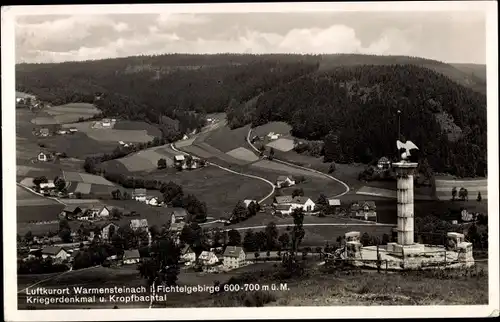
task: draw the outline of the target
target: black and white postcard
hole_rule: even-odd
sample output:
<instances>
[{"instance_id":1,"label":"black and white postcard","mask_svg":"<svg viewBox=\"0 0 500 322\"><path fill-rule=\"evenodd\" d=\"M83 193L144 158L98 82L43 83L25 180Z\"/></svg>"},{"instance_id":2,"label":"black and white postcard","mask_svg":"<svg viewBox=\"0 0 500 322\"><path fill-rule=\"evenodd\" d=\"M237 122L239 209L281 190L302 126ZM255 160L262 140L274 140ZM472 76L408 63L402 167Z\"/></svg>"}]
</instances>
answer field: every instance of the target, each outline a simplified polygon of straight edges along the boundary
<instances>
[{"instance_id":1,"label":"black and white postcard","mask_svg":"<svg viewBox=\"0 0 500 322\"><path fill-rule=\"evenodd\" d=\"M2 130L3 238L5 319L9 321L52 321L226 319L259 318L276 319L370 317L483 317L499 315L498 172L498 39L497 3L492 1L406 2L371 2L14 6L2 8Z\"/></svg>"}]
</instances>

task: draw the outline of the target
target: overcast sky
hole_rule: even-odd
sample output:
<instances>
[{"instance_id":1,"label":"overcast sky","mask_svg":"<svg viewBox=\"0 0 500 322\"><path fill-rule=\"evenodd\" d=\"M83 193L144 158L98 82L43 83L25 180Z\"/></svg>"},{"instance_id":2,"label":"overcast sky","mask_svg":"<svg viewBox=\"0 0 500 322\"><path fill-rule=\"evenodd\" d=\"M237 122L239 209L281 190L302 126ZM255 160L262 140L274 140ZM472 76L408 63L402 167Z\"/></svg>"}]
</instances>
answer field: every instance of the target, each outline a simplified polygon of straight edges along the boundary
<instances>
[{"instance_id":1,"label":"overcast sky","mask_svg":"<svg viewBox=\"0 0 500 322\"><path fill-rule=\"evenodd\" d=\"M420 56L447 62L484 64L486 60L486 30L484 12L357 12L331 13L257 13L185 14L148 14L19 16L16 21L16 62L55 62L120 57L144 54L179 53L219 53L223 52L244 53L355 53Z\"/></svg>"}]
</instances>

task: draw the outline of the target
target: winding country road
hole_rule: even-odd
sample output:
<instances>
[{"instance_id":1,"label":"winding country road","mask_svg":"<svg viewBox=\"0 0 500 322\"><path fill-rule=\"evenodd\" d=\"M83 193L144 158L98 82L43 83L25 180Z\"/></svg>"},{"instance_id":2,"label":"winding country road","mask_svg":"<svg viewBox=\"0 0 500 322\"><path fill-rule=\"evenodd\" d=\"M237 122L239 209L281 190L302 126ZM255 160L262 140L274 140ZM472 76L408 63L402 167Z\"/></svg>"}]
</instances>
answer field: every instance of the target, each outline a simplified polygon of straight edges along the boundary
<instances>
[{"instance_id":1,"label":"winding country road","mask_svg":"<svg viewBox=\"0 0 500 322\"><path fill-rule=\"evenodd\" d=\"M344 182L328 174L309 168L301 166L281 160L274 158L273 157L273 161L287 165L293 167L299 168L308 171L316 173L324 176L325 177L335 181L345 187L345 191L332 197L333 198L337 198L342 196L348 193L350 190L349 186ZM260 151L251 143L250 138L252 131L252 129L250 128L246 138L247 142L252 149L258 153L260 153Z\"/></svg>"}]
</instances>

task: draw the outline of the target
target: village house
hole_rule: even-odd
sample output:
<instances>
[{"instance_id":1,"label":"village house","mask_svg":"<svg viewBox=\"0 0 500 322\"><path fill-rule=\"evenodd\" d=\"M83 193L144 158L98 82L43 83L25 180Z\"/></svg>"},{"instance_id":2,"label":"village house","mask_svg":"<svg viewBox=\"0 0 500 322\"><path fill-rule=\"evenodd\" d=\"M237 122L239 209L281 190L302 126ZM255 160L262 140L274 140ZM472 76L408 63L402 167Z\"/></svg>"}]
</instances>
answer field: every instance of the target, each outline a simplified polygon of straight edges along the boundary
<instances>
[{"instance_id":1,"label":"village house","mask_svg":"<svg viewBox=\"0 0 500 322\"><path fill-rule=\"evenodd\" d=\"M183 155L178 155L174 156L174 161L178 163L186 161L185 160L185 156Z\"/></svg>"},{"instance_id":2,"label":"village house","mask_svg":"<svg viewBox=\"0 0 500 322\"><path fill-rule=\"evenodd\" d=\"M267 137L271 140L277 140L279 137L281 135L273 132L269 132L267 135Z\"/></svg>"},{"instance_id":3,"label":"village house","mask_svg":"<svg viewBox=\"0 0 500 322\"><path fill-rule=\"evenodd\" d=\"M72 134L78 132L78 129L76 128L69 128L69 132Z\"/></svg>"},{"instance_id":4,"label":"village house","mask_svg":"<svg viewBox=\"0 0 500 322\"><path fill-rule=\"evenodd\" d=\"M287 195L289 196L279 196L275 197L274 204L275 209L278 205L290 205L290 212L294 212L292 211L297 208L301 208L305 212L311 212L315 210L315 204L311 199L307 197L299 196L294 197Z\"/></svg>"},{"instance_id":5,"label":"village house","mask_svg":"<svg viewBox=\"0 0 500 322\"><path fill-rule=\"evenodd\" d=\"M112 234L110 234L110 228L112 233L116 232L119 228L119 226L113 223L110 223L106 225L101 229L101 235L102 239L107 240L109 240L112 236Z\"/></svg>"},{"instance_id":6,"label":"village house","mask_svg":"<svg viewBox=\"0 0 500 322\"><path fill-rule=\"evenodd\" d=\"M47 193L54 189L55 189L55 185L53 181L51 180L47 181L49 182L44 183L40 183L39 187L42 192Z\"/></svg>"},{"instance_id":7,"label":"village house","mask_svg":"<svg viewBox=\"0 0 500 322\"><path fill-rule=\"evenodd\" d=\"M147 198L147 190L143 188L138 188L133 190L132 196L133 200L139 201L141 202L145 202Z\"/></svg>"},{"instance_id":8,"label":"village house","mask_svg":"<svg viewBox=\"0 0 500 322\"><path fill-rule=\"evenodd\" d=\"M214 252L210 251L203 251L199 256L198 260L202 266L213 266L219 263L219 259Z\"/></svg>"},{"instance_id":9,"label":"village house","mask_svg":"<svg viewBox=\"0 0 500 322\"><path fill-rule=\"evenodd\" d=\"M391 163L389 159L386 157L381 157L378 161L377 163L377 167L380 169L385 170L389 169L391 167Z\"/></svg>"},{"instance_id":10,"label":"village house","mask_svg":"<svg viewBox=\"0 0 500 322\"><path fill-rule=\"evenodd\" d=\"M101 124L104 127L110 127L111 125L111 120L109 119L102 119Z\"/></svg>"},{"instance_id":11,"label":"village house","mask_svg":"<svg viewBox=\"0 0 500 322\"><path fill-rule=\"evenodd\" d=\"M110 210L105 206L100 206L102 207L95 207L88 210L88 214L89 218L95 219L102 218L108 218L110 214Z\"/></svg>"},{"instance_id":12,"label":"village house","mask_svg":"<svg viewBox=\"0 0 500 322\"><path fill-rule=\"evenodd\" d=\"M351 204L351 216L360 219L371 221L376 221L377 217L376 209L376 205L374 201L358 201L360 202L355 202Z\"/></svg>"},{"instance_id":13,"label":"village house","mask_svg":"<svg viewBox=\"0 0 500 322\"><path fill-rule=\"evenodd\" d=\"M183 222L187 222L189 215L185 208L176 207L178 208L173 208L171 214L171 224Z\"/></svg>"},{"instance_id":14,"label":"village house","mask_svg":"<svg viewBox=\"0 0 500 322\"><path fill-rule=\"evenodd\" d=\"M140 254L138 250L136 249L132 249L134 250L126 250L124 251L123 260L123 264L126 265L135 264L140 262Z\"/></svg>"},{"instance_id":15,"label":"village house","mask_svg":"<svg viewBox=\"0 0 500 322\"><path fill-rule=\"evenodd\" d=\"M17 92L16 90L16 103L19 104L36 104L37 101L37 97L33 95L21 92Z\"/></svg>"},{"instance_id":16,"label":"village house","mask_svg":"<svg viewBox=\"0 0 500 322\"><path fill-rule=\"evenodd\" d=\"M46 162L50 160L50 155L43 152L40 152L37 157L37 160L42 162Z\"/></svg>"},{"instance_id":17,"label":"village house","mask_svg":"<svg viewBox=\"0 0 500 322\"><path fill-rule=\"evenodd\" d=\"M280 188L285 187L289 187L295 185L295 180L290 176L279 176L277 179L276 183L276 187Z\"/></svg>"},{"instance_id":18,"label":"village house","mask_svg":"<svg viewBox=\"0 0 500 322\"><path fill-rule=\"evenodd\" d=\"M41 128L39 131L39 136L46 137L50 135L50 132L48 128Z\"/></svg>"},{"instance_id":19,"label":"village house","mask_svg":"<svg viewBox=\"0 0 500 322\"><path fill-rule=\"evenodd\" d=\"M56 131L57 134L62 135L67 134L67 130L60 129Z\"/></svg>"},{"instance_id":20,"label":"village house","mask_svg":"<svg viewBox=\"0 0 500 322\"><path fill-rule=\"evenodd\" d=\"M160 204L160 202L158 198L156 197L148 197L145 202L147 202L145 203L151 206L159 206Z\"/></svg>"},{"instance_id":21,"label":"village house","mask_svg":"<svg viewBox=\"0 0 500 322\"><path fill-rule=\"evenodd\" d=\"M147 230L149 227L147 219L133 219L130 221L130 225L131 229L135 231L140 230Z\"/></svg>"},{"instance_id":22,"label":"village house","mask_svg":"<svg viewBox=\"0 0 500 322\"><path fill-rule=\"evenodd\" d=\"M227 246L223 254L223 264L225 268L230 269L235 269L241 267L245 264L246 259L246 255L242 247L234 246Z\"/></svg>"},{"instance_id":23,"label":"village house","mask_svg":"<svg viewBox=\"0 0 500 322\"><path fill-rule=\"evenodd\" d=\"M332 210L334 214L338 212L340 209L341 205L341 201L338 199L328 199L328 207Z\"/></svg>"},{"instance_id":24,"label":"village house","mask_svg":"<svg viewBox=\"0 0 500 322\"><path fill-rule=\"evenodd\" d=\"M293 197L290 195L286 195L284 196L276 196L274 199L274 200L273 204L278 205L282 205L291 204L293 200Z\"/></svg>"},{"instance_id":25,"label":"village house","mask_svg":"<svg viewBox=\"0 0 500 322\"><path fill-rule=\"evenodd\" d=\"M290 215L292 212L292 206L289 204L279 204L275 206L274 213L276 215Z\"/></svg>"},{"instance_id":26,"label":"village house","mask_svg":"<svg viewBox=\"0 0 500 322\"><path fill-rule=\"evenodd\" d=\"M184 134L182 138L182 140L186 140L190 138L185 134Z\"/></svg>"},{"instance_id":27,"label":"village house","mask_svg":"<svg viewBox=\"0 0 500 322\"><path fill-rule=\"evenodd\" d=\"M52 258L54 261L59 263L63 261L69 259L70 255L68 251L62 247L56 246L48 246L41 250L42 258Z\"/></svg>"},{"instance_id":28,"label":"village house","mask_svg":"<svg viewBox=\"0 0 500 322\"><path fill-rule=\"evenodd\" d=\"M187 245L182 249L181 254L181 258L185 263L186 265L190 265L194 263L196 260L196 255L195 253L189 245Z\"/></svg>"},{"instance_id":29,"label":"village house","mask_svg":"<svg viewBox=\"0 0 500 322\"><path fill-rule=\"evenodd\" d=\"M253 200L247 199L242 202L244 203L246 208L248 208L251 203L253 203L257 205L258 204L256 200Z\"/></svg>"},{"instance_id":30,"label":"village house","mask_svg":"<svg viewBox=\"0 0 500 322\"><path fill-rule=\"evenodd\" d=\"M78 206L72 205L68 205L62 210L61 217L62 217L66 219L72 219L82 213L82 208Z\"/></svg>"},{"instance_id":31,"label":"village house","mask_svg":"<svg viewBox=\"0 0 500 322\"><path fill-rule=\"evenodd\" d=\"M297 208L301 208L306 212L311 212L315 210L315 204L310 198L301 196L297 196L293 198L292 207L293 209Z\"/></svg>"}]
</instances>

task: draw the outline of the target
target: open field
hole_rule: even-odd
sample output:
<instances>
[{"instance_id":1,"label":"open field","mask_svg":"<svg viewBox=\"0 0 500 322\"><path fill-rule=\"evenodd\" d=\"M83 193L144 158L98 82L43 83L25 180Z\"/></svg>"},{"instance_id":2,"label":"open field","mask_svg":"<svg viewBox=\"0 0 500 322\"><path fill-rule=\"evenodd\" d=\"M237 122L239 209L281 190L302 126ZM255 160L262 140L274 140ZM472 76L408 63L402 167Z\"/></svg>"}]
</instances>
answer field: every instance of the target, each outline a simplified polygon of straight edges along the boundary
<instances>
[{"instance_id":1,"label":"open field","mask_svg":"<svg viewBox=\"0 0 500 322\"><path fill-rule=\"evenodd\" d=\"M31 120L32 124L42 125L59 124L72 123L77 121L81 118L86 119L90 118L100 113L100 110L95 107L94 105L86 103L70 103L65 105L46 107L41 111L37 113L36 117Z\"/></svg>"},{"instance_id":2,"label":"open field","mask_svg":"<svg viewBox=\"0 0 500 322\"><path fill-rule=\"evenodd\" d=\"M356 194L370 196L375 196L394 199L397 199L397 191L395 190L386 189L374 187L365 186L357 190ZM414 194L414 200L431 200L435 199L431 196L427 195Z\"/></svg>"},{"instance_id":3,"label":"open field","mask_svg":"<svg viewBox=\"0 0 500 322\"><path fill-rule=\"evenodd\" d=\"M457 187L457 199L458 197L458 191L462 188L466 188L468 191L468 195L469 199L475 199L480 191L482 199L488 199L488 180L484 178L478 179L460 179L458 180L454 179L436 178L435 183L436 191L436 195L439 199L444 200L448 200L452 198L452 191L453 187Z\"/></svg>"},{"instance_id":4,"label":"open field","mask_svg":"<svg viewBox=\"0 0 500 322\"><path fill-rule=\"evenodd\" d=\"M184 140L178 141L175 144L176 147L179 148L183 148L192 145L196 138L192 137L194 138L189 138Z\"/></svg>"},{"instance_id":5,"label":"open field","mask_svg":"<svg viewBox=\"0 0 500 322\"><path fill-rule=\"evenodd\" d=\"M112 160L101 163L98 166L98 168L110 173L130 174L130 171L126 168L124 164L117 159L116 160Z\"/></svg>"},{"instance_id":6,"label":"open field","mask_svg":"<svg viewBox=\"0 0 500 322\"><path fill-rule=\"evenodd\" d=\"M87 156L104 153L111 153L118 146L117 141L112 143L96 140L87 136L85 133L80 132L70 135L58 135L45 138L41 138L38 140L40 143L45 144L48 149L57 152L66 153L68 156L83 159ZM37 152L32 155L36 158Z\"/></svg>"},{"instance_id":7,"label":"open field","mask_svg":"<svg viewBox=\"0 0 500 322\"><path fill-rule=\"evenodd\" d=\"M292 127L285 122L271 122L264 125L259 126L252 129L252 134L255 135L260 136L258 137L267 136L270 132L287 136L290 135L290 130L291 132Z\"/></svg>"},{"instance_id":8,"label":"open field","mask_svg":"<svg viewBox=\"0 0 500 322\"><path fill-rule=\"evenodd\" d=\"M314 177L326 180L331 180L326 177L320 174L305 170L305 169L296 168L294 167L267 160L261 160L250 165L253 167L260 168L268 170L276 171L278 173L285 174L285 175Z\"/></svg>"},{"instance_id":9,"label":"open field","mask_svg":"<svg viewBox=\"0 0 500 322\"><path fill-rule=\"evenodd\" d=\"M59 203L58 202L35 194L21 187L16 185L16 191L17 205L20 206L33 206L54 205L59 205Z\"/></svg>"},{"instance_id":10,"label":"open field","mask_svg":"<svg viewBox=\"0 0 500 322\"><path fill-rule=\"evenodd\" d=\"M285 152L291 151L294 147L294 143L293 140L284 138L279 138L279 139L272 141L266 144L267 147L272 148Z\"/></svg>"},{"instance_id":11,"label":"open field","mask_svg":"<svg viewBox=\"0 0 500 322\"><path fill-rule=\"evenodd\" d=\"M76 187L75 192L77 192L83 194L89 194L91 190L92 185L88 183L79 182Z\"/></svg>"},{"instance_id":12,"label":"open field","mask_svg":"<svg viewBox=\"0 0 500 322\"><path fill-rule=\"evenodd\" d=\"M234 158L249 162L254 162L260 159L259 158L255 153L254 153L248 149L247 149L243 147L240 147L235 149L228 152L226 153L229 155Z\"/></svg>"},{"instance_id":13,"label":"open field","mask_svg":"<svg viewBox=\"0 0 500 322\"><path fill-rule=\"evenodd\" d=\"M188 153L199 157L205 159L209 159L213 158L221 160L231 164L242 165L249 163L243 160L237 159L211 146L204 142L202 142L194 145L183 147L182 150ZM218 160L214 160L215 162Z\"/></svg>"},{"instance_id":14,"label":"open field","mask_svg":"<svg viewBox=\"0 0 500 322\"><path fill-rule=\"evenodd\" d=\"M82 182L90 184L92 184L114 186L114 184L103 177L97 175L93 175L86 173L81 172L77 172L63 171L63 175L66 181Z\"/></svg>"},{"instance_id":15,"label":"open field","mask_svg":"<svg viewBox=\"0 0 500 322\"><path fill-rule=\"evenodd\" d=\"M247 147L246 138L250 126L248 125L243 127L232 130L226 126L222 126L213 131L205 138L205 142L210 145L225 153L240 147Z\"/></svg>"},{"instance_id":16,"label":"open field","mask_svg":"<svg viewBox=\"0 0 500 322\"><path fill-rule=\"evenodd\" d=\"M136 121L118 120L114 126L115 131L116 130L141 131L146 131L148 135L155 137L161 137L162 134L160 130L155 126L151 124L141 121Z\"/></svg>"},{"instance_id":17,"label":"open field","mask_svg":"<svg viewBox=\"0 0 500 322\"><path fill-rule=\"evenodd\" d=\"M146 179L150 178L168 182L172 181L182 186L185 193L192 193L202 201L206 202L209 216L216 218L227 216L227 212L232 212L238 201L246 199L260 199L267 195L271 190L270 186L262 181L255 179L233 174L213 166L208 166L201 169L171 173L152 173L144 178Z\"/></svg>"},{"instance_id":18,"label":"open field","mask_svg":"<svg viewBox=\"0 0 500 322\"><path fill-rule=\"evenodd\" d=\"M69 128L75 127L81 132L85 133L88 137L97 141L110 142L115 142L122 141L132 143L148 142L154 139L154 136L148 134L148 130L126 130L111 128L95 128L93 124L97 122L82 122L80 123L66 124L62 127Z\"/></svg>"},{"instance_id":19,"label":"open field","mask_svg":"<svg viewBox=\"0 0 500 322\"><path fill-rule=\"evenodd\" d=\"M106 171L126 174L131 172L152 171L157 169L157 163L159 159L165 159L168 167L170 167L174 164L173 157L179 153L172 150L167 144L163 146L155 147L150 148L131 154L119 159L107 161L99 165L99 167L105 169Z\"/></svg>"},{"instance_id":20,"label":"open field","mask_svg":"<svg viewBox=\"0 0 500 322\"><path fill-rule=\"evenodd\" d=\"M23 223L36 222L47 221L58 220L58 215L62 210L65 206L54 201L54 204L49 204L26 206L21 205L23 204L18 204L17 209L17 223Z\"/></svg>"}]
</instances>

